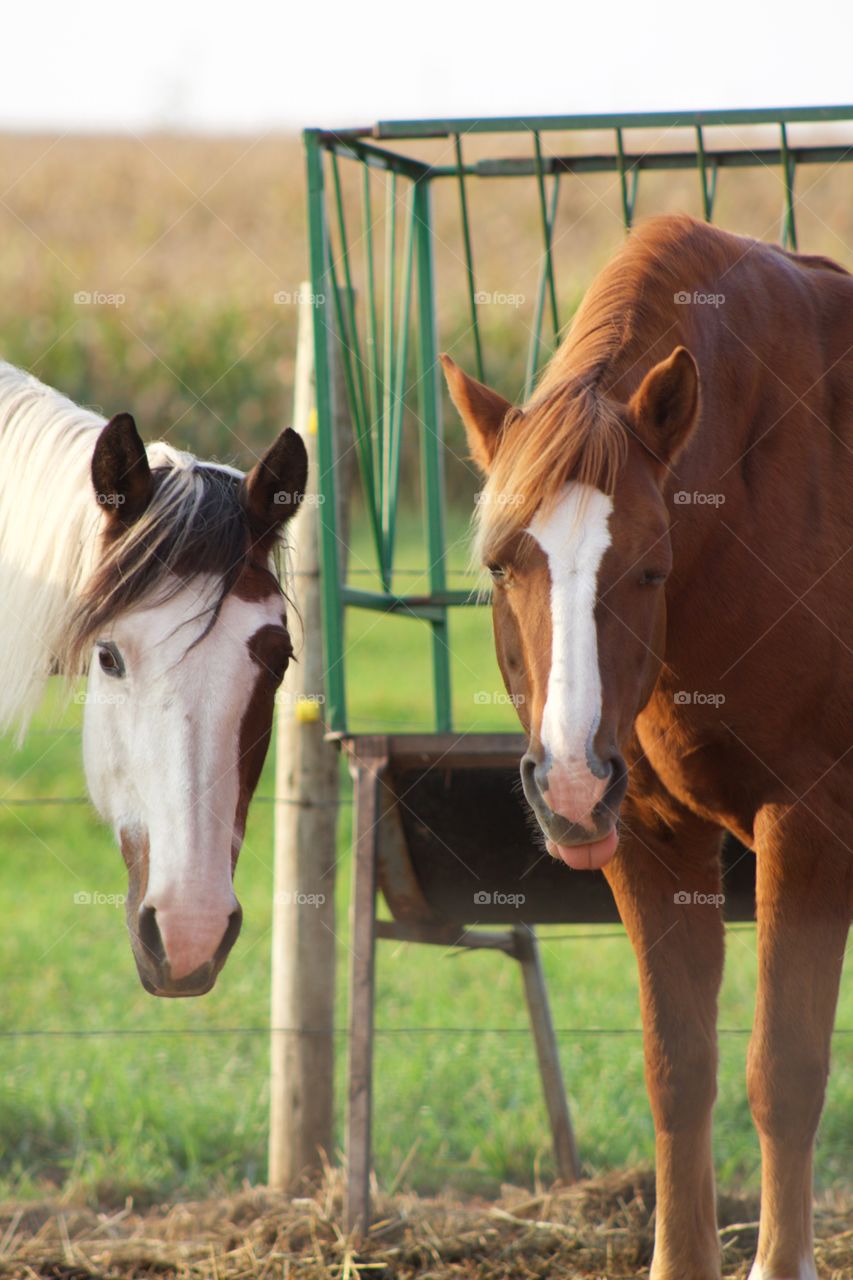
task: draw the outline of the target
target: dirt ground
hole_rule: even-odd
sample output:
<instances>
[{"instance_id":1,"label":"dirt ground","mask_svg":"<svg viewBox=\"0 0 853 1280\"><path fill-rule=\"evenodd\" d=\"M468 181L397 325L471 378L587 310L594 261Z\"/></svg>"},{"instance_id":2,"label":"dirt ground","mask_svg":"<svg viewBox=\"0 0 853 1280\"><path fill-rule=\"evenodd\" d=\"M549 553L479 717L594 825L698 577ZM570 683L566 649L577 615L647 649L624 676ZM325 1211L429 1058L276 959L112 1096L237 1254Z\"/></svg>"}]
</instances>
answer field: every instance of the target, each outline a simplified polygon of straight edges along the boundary
<instances>
[{"instance_id":1,"label":"dirt ground","mask_svg":"<svg viewBox=\"0 0 853 1280\"><path fill-rule=\"evenodd\" d=\"M342 1183L335 1172L313 1194L295 1199L254 1187L228 1198L160 1206L137 1213L130 1201L122 1210L75 1209L50 1203L0 1206L0 1277L18 1280L139 1280L143 1277L173 1277L177 1280L365 1280L530 1280L547 1277L551 1280L609 1280L646 1275L653 1240L654 1184L649 1170L616 1172L569 1189L528 1190L506 1187L498 1201L423 1198L408 1194L375 1197L375 1220L367 1240L359 1243L341 1231ZM815 1215L820 1280L848 1280L853 1274L853 1197L824 1198ZM746 1197L720 1195L719 1214L725 1277L746 1278L757 1238L757 1201Z\"/></svg>"}]
</instances>

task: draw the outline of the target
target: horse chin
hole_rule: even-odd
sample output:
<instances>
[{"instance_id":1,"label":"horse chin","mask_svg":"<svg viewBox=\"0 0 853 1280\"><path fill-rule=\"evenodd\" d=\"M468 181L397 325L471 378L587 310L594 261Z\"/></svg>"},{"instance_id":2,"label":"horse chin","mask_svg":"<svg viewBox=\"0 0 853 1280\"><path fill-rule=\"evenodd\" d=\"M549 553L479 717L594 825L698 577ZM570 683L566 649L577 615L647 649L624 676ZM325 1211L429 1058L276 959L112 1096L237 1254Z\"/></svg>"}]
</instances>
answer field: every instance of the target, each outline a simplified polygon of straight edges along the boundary
<instances>
[{"instance_id":1,"label":"horse chin","mask_svg":"<svg viewBox=\"0 0 853 1280\"><path fill-rule=\"evenodd\" d=\"M142 986L148 994L162 998L186 998L204 996L214 987L221 966L206 964L191 974L179 980L174 980L166 973L162 973L153 978L137 963L137 968Z\"/></svg>"}]
</instances>

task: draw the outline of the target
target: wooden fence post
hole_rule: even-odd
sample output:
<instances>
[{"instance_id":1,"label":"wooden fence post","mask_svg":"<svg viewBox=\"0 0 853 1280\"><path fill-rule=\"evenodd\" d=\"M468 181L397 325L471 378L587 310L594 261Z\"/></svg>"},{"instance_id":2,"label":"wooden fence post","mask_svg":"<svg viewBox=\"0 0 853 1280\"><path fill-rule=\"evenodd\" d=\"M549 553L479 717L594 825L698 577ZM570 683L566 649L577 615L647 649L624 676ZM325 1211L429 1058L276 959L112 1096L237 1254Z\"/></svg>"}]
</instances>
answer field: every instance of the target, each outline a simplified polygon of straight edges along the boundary
<instances>
[{"instance_id":1,"label":"wooden fence post","mask_svg":"<svg viewBox=\"0 0 853 1280\"><path fill-rule=\"evenodd\" d=\"M293 577L292 596L301 617L302 643L296 642L298 661L291 664L279 695L277 741L271 1021L271 1093L269 1153L269 1184L287 1190L321 1169L322 1153L333 1155L334 1015L335 979L335 876L339 762L338 749L324 741L323 707L324 683L319 570L317 488L318 484L311 286L303 283L300 293L293 424L307 444L310 468L308 493L302 510L291 527Z\"/></svg>"}]
</instances>

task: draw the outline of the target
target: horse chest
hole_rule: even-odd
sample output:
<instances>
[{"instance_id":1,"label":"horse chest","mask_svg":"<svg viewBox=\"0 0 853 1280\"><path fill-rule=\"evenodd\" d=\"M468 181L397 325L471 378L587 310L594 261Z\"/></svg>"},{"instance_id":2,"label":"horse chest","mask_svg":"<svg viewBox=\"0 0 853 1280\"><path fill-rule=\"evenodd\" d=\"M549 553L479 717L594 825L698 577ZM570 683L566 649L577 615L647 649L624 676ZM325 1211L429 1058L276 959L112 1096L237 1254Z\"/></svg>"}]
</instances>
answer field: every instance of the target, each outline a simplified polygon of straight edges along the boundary
<instances>
[{"instance_id":1,"label":"horse chest","mask_svg":"<svg viewBox=\"0 0 853 1280\"><path fill-rule=\"evenodd\" d=\"M763 800L764 777L748 750L717 724L706 721L699 709L688 704L656 706L653 701L635 724L641 749L666 791L693 813L726 828L747 846L752 844L755 815Z\"/></svg>"}]
</instances>

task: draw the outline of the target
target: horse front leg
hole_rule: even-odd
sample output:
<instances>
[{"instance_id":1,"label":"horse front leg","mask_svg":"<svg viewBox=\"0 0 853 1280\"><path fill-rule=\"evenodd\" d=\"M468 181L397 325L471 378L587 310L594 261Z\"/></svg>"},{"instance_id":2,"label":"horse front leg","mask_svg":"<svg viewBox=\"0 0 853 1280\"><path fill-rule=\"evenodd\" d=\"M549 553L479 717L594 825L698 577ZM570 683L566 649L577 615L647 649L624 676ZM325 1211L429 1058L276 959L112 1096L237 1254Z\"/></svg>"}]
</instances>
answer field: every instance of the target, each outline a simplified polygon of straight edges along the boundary
<instances>
[{"instance_id":1,"label":"horse front leg","mask_svg":"<svg viewBox=\"0 0 853 1280\"><path fill-rule=\"evenodd\" d=\"M826 826L814 814L830 815L832 809L810 793L807 806L762 810L756 829L759 972L755 1022L749 1048L747 1078L750 1103L762 1150L762 1192L758 1249L750 1280L815 1280L812 1227L812 1156L829 1070L830 1044L845 948L853 904L853 828L846 816L839 827L834 814Z\"/></svg>"},{"instance_id":2,"label":"horse front leg","mask_svg":"<svg viewBox=\"0 0 853 1280\"><path fill-rule=\"evenodd\" d=\"M720 905L720 831L686 813L667 798L666 821L654 814L648 801L629 800L625 803L619 848L606 873L638 960L647 1086L655 1125L657 1204L652 1280L715 1280L721 1274L711 1139L717 1063L716 1029L717 999L723 970L724 934Z\"/></svg>"}]
</instances>

